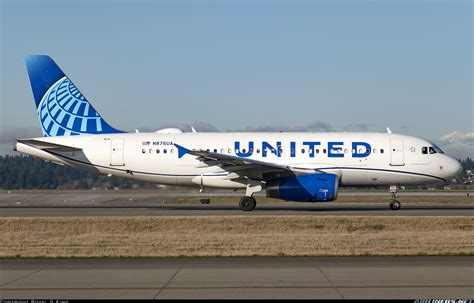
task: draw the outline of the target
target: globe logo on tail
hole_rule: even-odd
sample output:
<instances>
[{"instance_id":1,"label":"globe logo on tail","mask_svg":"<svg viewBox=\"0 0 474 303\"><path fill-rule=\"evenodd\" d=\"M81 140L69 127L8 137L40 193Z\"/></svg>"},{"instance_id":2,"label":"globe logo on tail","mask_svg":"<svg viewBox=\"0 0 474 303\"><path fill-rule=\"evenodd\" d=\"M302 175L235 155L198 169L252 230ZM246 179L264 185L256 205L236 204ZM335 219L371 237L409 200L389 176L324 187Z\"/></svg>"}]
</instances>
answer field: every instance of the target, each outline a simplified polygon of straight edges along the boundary
<instances>
[{"instance_id":1,"label":"globe logo on tail","mask_svg":"<svg viewBox=\"0 0 474 303\"><path fill-rule=\"evenodd\" d=\"M104 133L104 129L109 127L86 99L67 77L63 77L54 84L49 89L43 97L38 107L38 113L44 137L45 136L60 136Z\"/></svg>"}]
</instances>

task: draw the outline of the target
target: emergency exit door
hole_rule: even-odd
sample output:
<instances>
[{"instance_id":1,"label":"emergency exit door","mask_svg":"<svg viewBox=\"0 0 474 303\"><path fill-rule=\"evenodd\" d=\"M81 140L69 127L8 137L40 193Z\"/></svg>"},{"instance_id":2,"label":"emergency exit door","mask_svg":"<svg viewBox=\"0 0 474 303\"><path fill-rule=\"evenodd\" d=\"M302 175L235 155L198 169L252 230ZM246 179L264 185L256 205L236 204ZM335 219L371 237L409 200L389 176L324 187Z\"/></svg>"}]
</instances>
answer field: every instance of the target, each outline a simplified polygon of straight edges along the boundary
<instances>
[{"instance_id":1,"label":"emergency exit door","mask_svg":"<svg viewBox=\"0 0 474 303\"><path fill-rule=\"evenodd\" d=\"M110 165L113 166L123 166L125 165L124 160L124 139L113 139L111 140L110 159Z\"/></svg>"},{"instance_id":2,"label":"emergency exit door","mask_svg":"<svg viewBox=\"0 0 474 303\"><path fill-rule=\"evenodd\" d=\"M404 154L403 139L393 138L395 139L390 139L390 157L391 155L390 161L390 165L393 166L401 166L405 165L404 160Z\"/></svg>"}]
</instances>

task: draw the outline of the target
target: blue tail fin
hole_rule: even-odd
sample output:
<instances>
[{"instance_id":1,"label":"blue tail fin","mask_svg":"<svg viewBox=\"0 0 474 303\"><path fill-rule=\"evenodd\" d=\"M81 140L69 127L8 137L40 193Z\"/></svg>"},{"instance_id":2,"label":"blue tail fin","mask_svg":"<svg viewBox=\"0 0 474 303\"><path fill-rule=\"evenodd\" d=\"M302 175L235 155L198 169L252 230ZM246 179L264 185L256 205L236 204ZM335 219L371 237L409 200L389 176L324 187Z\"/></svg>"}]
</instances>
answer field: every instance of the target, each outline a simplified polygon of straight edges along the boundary
<instances>
[{"instance_id":1,"label":"blue tail fin","mask_svg":"<svg viewBox=\"0 0 474 303\"><path fill-rule=\"evenodd\" d=\"M36 105L44 137L45 136L62 136L88 134L122 133L108 124L93 107L70 80L49 56L43 55L28 55L25 59Z\"/></svg>"}]
</instances>

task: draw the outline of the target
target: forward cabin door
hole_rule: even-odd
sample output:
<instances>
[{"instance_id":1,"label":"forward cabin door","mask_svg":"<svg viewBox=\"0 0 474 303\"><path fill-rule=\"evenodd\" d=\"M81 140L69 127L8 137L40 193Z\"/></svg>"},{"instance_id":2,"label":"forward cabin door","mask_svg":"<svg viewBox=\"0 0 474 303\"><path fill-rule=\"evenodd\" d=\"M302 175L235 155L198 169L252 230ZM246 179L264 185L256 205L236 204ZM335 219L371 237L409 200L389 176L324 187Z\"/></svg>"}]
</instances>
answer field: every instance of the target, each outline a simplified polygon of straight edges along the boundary
<instances>
[{"instance_id":1,"label":"forward cabin door","mask_svg":"<svg viewBox=\"0 0 474 303\"><path fill-rule=\"evenodd\" d=\"M390 139L390 165L393 166L401 166L405 165L404 160L404 156L403 139L393 138L394 139Z\"/></svg>"},{"instance_id":2,"label":"forward cabin door","mask_svg":"<svg viewBox=\"0 0 474 303\"><path fill-rule=\"evenodd\" d=\"M111 140L110 159L110 165L113 166L123 166L125 165L124 160L124 139L113 139Z\"/></svg>"}]
</instances>

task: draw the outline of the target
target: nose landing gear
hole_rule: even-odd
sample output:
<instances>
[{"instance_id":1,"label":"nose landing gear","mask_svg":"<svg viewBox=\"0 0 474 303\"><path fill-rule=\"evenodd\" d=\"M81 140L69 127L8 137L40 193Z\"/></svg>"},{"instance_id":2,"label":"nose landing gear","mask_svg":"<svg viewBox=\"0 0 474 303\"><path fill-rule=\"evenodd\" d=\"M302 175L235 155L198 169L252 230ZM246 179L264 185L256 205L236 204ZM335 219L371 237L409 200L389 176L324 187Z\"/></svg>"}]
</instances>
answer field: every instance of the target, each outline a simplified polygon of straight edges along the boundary
<instances>
[{"instance_id":1,"label":"nose landing gear","mask_svg":"<svg viewBox=\"0 0 474 303\"><path fill-rule=\"evenodd\" d=\"M390 186L390 192L392 196L391 199L390 205L390 209L395 210L399 210L401 206L401 203L396 199L398 198L397 191L398 187L396 186Z\"/></svg>"},{"instance_id":2,"label":"nose landing gear","mask_svg":"<svg viewBox=\"0 0 474 303\"><path fill-rule=\"evenodd\" d=\"M400 209L401 205L401 203L397 200L392 200L390 203L390 207L392 210L396 210Z\"/></svg>"}]
</instances>

